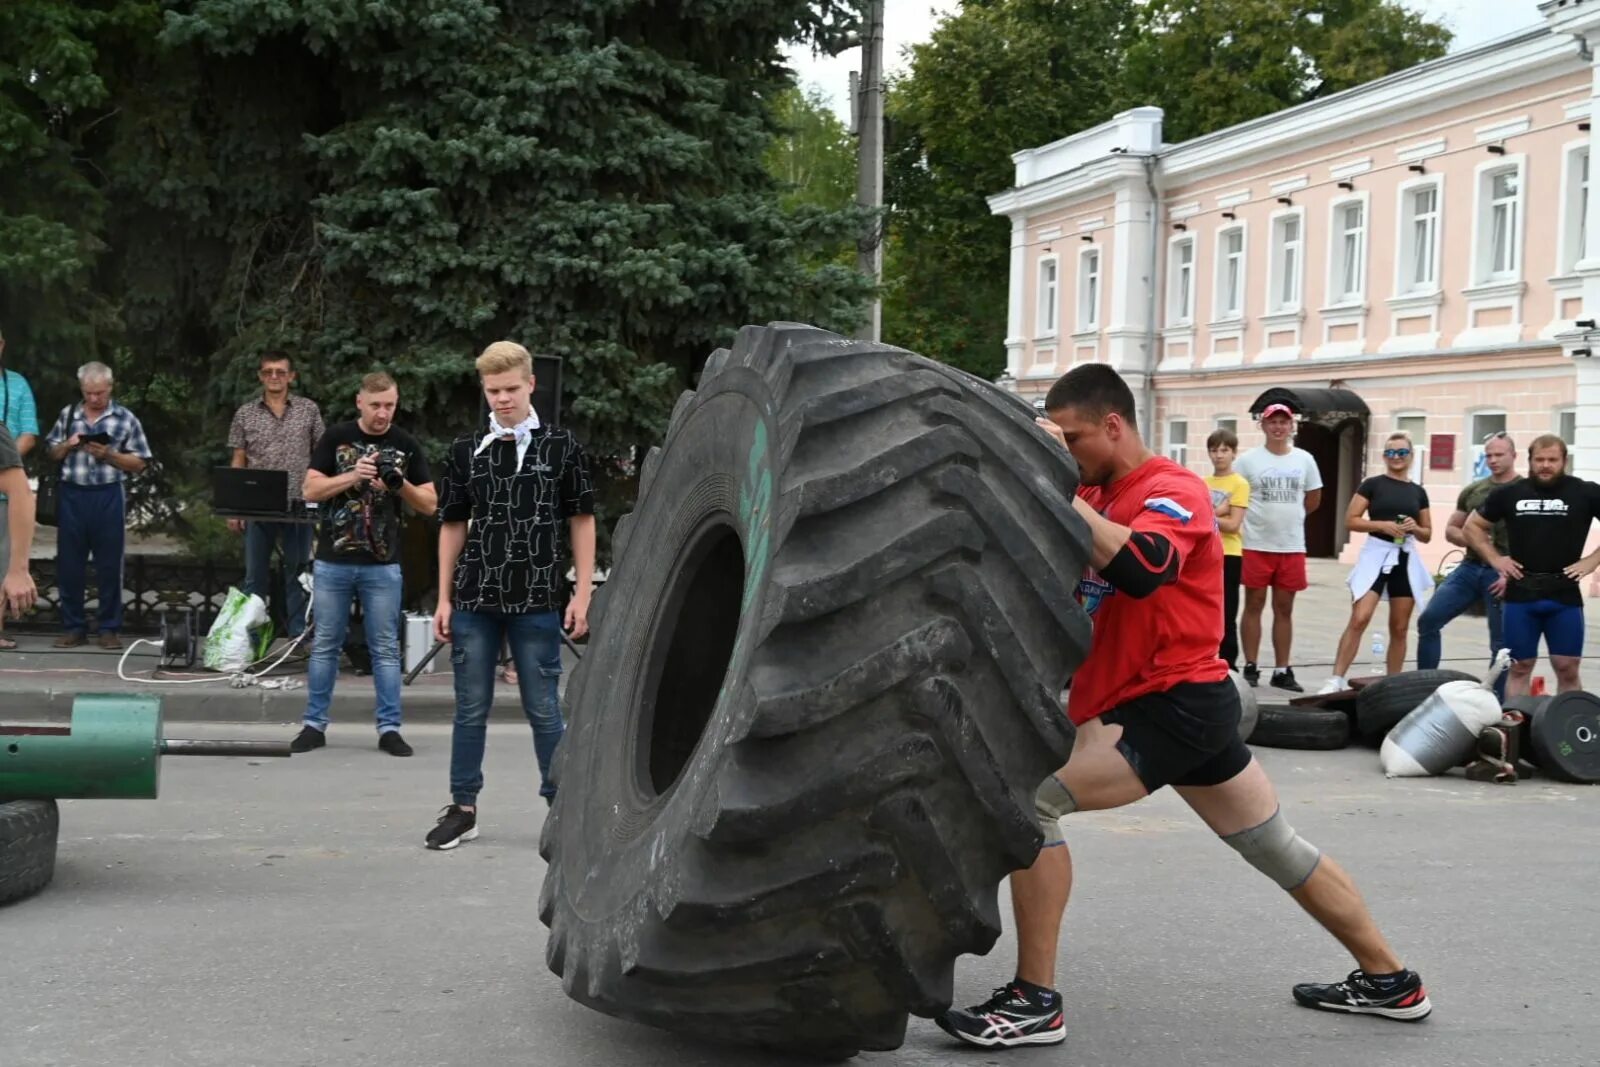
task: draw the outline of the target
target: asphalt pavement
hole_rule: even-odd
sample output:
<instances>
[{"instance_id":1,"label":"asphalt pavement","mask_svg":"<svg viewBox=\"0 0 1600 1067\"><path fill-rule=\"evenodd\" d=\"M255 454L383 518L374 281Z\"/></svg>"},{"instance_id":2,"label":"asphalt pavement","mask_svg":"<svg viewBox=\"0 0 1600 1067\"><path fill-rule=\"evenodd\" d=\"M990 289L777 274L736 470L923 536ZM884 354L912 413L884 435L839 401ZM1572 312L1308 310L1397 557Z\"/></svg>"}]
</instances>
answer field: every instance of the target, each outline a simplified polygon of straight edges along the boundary
<instances>
[{"instance_id":1,"label":"asphalt pavement","mask_svg":"<svg viewBox=\"0 0 1600 1067\"><path fill-rule=\"evenodd\" d=\"M65 801L56 882L39 896L0 910L0 1065L12 1067L317 1067L791 1064L785 1057L699 1043L600 1015L568 1000L544 963L545 930L535 915L543 864L536 851L542 816L529 733L511 713L491 729L480 839L449 853L426 852L421 840L447 797L448 727L424 723L408 731L418 755L400 760L379 753L364 730L333 735L329 748L284 760L167 759L159 801ZM1340 977L1352 964L1289 899L1225 848L1169 793L1119 812L1072 816L1066 824L1078 871L1060 962L1070 1033L1064 1047L994 1053L957 1047L928 1021L914 1019L901 1050L859 1057L859 1064L1281 1065L1566 1065L1600 1062L1600 924L1595 921L1599 790L1531 780L1509 787L1450 778L1386 781L1371 749L1324 753L1258 750L1296 827L1351 869L1392 941L1425 979L1437 1011L1420 1026L1318 1014L1290 1002L1291 983ZM1012 974L1008 934L988 957L963 959L956 973L961 999L977 1001ZM272 726L190 724L192 736L279 737Z\"/></svg>"}]
</instances>

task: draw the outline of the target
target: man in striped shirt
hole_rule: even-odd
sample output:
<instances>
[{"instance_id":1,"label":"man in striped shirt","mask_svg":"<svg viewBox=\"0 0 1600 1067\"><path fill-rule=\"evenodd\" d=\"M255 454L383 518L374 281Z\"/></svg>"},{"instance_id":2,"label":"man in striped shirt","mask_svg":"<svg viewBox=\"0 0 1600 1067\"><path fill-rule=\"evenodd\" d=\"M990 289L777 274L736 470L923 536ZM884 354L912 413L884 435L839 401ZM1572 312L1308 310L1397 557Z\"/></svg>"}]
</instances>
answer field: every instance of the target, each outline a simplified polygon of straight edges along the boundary
<instances>
[{"instance_id":1,"label":"man in striped shirt","mask_svg":"<svg viewBox=\"0 0 1600 1067\"><path fill-rule=\"evenodd\" d=\"M104 363L89 362L77 370L83 401L64 408L46 438L48 459L59 464L57 569L63 634L55 643L58 648L77 647L86 642L85 591L87 563L93 558L98 579L99 645L113 650L121 647L123 557L126 520L124 488L126 476L143 471L152 455L141 424L132 412L112 400L113 374Z\"/></svg>"}]
</instances>

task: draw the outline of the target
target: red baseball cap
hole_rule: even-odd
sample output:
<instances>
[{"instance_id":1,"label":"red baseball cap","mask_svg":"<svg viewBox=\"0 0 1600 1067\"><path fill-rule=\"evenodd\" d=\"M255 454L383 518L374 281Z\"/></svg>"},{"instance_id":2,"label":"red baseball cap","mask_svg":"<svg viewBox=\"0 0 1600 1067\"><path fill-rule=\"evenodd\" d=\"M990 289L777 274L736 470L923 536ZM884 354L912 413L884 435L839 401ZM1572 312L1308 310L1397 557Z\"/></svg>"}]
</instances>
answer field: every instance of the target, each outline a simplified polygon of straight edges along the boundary
<instances>
[{"instance_id":1,"label":"red baseball cap","mask_svg":"<svg viewBox=\"0 0 1600 1067\"><path fill-rule=\"evenodd\" d=\"M1263 421L1277 414L1282 414L1293 418L1295 414L1291 408L1287 405L1282 403L1275 403L1267 406L1262 412L1260 418Z\"/></svg>"}]
</instances>

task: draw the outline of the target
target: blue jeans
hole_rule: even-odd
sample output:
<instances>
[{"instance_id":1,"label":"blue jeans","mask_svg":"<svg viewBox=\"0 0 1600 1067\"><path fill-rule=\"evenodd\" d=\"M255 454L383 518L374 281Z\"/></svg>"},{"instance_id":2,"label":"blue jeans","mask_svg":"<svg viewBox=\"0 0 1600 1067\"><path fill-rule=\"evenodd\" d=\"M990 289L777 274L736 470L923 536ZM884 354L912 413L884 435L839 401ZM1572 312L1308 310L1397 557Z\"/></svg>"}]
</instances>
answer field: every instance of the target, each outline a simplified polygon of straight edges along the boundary
<instances>
[{"instance_id":1,"label":"blue jeans","mask_svg":"<svg viewBox=\"0 0 1600 1067\"><path fill-rule=\"evenodd\" d=\"M58 489L58 531L57 570L62 628L66 633L83 635L86 631L85 602L88 560L93 557L98 586L98 629L103 634L119 632L123 619L122 592L126 520L123 484L82 486L62 481Z\"/></svg>"},{"instance_id":2,"label":"blue jeans","mask_svg":"<svg viewBox=\"0 0 1600 1067\"><path fill-rule=\"evenodd\" d=\"M493 702L498 655L504 638L509 645L518 675L523 710L532 728L535 753L541 777L540 794L548 799L555 796L555 787L549 776L550 762L565 731L557 691L562 668L560 618L555 611L532 614L457 611L451 617L451 635L456 705L452 739L450 787L454 804L474 805L483 785L482 767L488 716Z\"/></svg>"},{"instance_id":3,"label":"blue jeans","mask_svg":"<svg viewBox=\"0 0 1600 1067\"><path fill-rule=\"evenodd\" d=\"M308 524L248 520L245 533L246 567L244 592L259 596L270 603L274 592L282 595L279 605L286 614L286 632L291 638L299 635L304 631L307 596L298 579L301 571L311 554L313 528ZM280 544L285 590L270 590L271 558L275 544Z\"/></svg>"},{"instance_id":4,"label":"blue jeans","mask_svg":"<svg viewBox=\"0 0 1600 1067\"><path fill-rule=\"evenodd\" d=\"M328 712L348 627L351 604L358 596L362 606L364 630L371 656L376 697L376 718L379 735L401 729L401 667L399 640L402 593L402 578L399 564L336 563L317 560L313 569L314 623L313 647L308 667L308 700L303 723L325 732L329 723Z\"/></svg>"},{"instance_id":5,"label":"blue jeans","mask_svg":"<svg viewBox=\"0 0 1600 1067\"><path fill-rule=\"evenodd\" d=\"M1417 666L1421 670L1438 668L1442 653L1441 631L1443 627L1460 615L1475 601L1483 602L1489 629L1491 663L1503 640L1502 603L1489 590L1499 576L1495 569L1485 564L1464 560L1435 589L1418 622ZM1503 674L1496 684L1496 691L1503 697L1505 678Z\"/></svg>"}]
</instances>

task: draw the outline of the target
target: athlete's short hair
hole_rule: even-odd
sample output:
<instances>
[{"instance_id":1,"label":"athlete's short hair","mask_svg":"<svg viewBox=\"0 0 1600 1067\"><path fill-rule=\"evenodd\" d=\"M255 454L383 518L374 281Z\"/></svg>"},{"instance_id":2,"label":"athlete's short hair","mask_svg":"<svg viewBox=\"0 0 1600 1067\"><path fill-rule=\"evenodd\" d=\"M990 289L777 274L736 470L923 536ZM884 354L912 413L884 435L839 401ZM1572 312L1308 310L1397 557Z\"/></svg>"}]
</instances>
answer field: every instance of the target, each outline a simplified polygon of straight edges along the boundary
<instances>
[{"instance_id":1,"label":"athlete's short hair","mask_svg":"<svg viewBox=\"0 0 1600 1067\"><path fill-rule=\"evenodd\" d=\"M1122 376L1106 364L1090 363L1074 367L1054 383L1045 397L1045 413L1072 409L1096 419L1115 412L1131 427L1137 428L1134 395Z\"/></svg>"}]
</instances>

